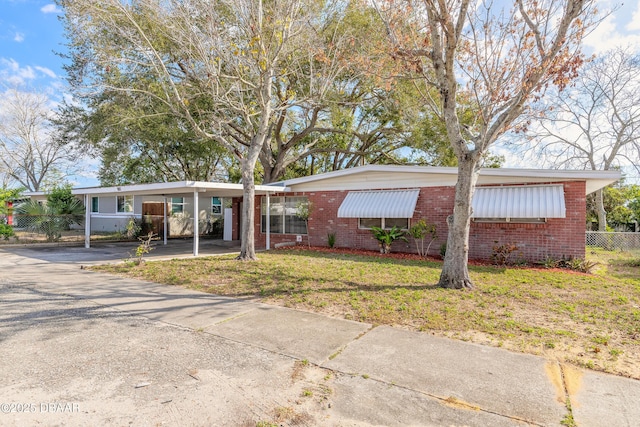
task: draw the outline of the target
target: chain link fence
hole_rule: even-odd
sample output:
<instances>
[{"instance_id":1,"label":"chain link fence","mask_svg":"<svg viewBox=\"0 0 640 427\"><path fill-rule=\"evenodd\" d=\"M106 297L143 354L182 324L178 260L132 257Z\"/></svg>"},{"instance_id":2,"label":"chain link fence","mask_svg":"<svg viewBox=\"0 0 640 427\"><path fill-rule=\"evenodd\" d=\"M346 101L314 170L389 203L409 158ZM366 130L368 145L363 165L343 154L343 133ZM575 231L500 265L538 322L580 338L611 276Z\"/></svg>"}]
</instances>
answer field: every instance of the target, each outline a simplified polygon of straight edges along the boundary
<instances>
[{"instance_id":1,"label":"chain link fence","mask_svg":"<svg viewBox=\"0 0 640 427\"><path fill-rule=\"evenodd\" d=\"M615 232L593 231L586 231L586 245L590 247L599 247L608 250L620 250L624 251L640 249L640 233L628 232Z\"/></svg>"},{"instance_id":2,"label":"chain link fence","mask_svg":"<svg viewBox=\"0 0 640 427\"><path fill-rule=\"evenodd\" d=\"M0 243L31 243L54 242L75 242L84 240L84 216L72 215L37 215L15 214L12 217L12 226L13 230L12 235L5 235Z\"/></svg>"}]
</instances>

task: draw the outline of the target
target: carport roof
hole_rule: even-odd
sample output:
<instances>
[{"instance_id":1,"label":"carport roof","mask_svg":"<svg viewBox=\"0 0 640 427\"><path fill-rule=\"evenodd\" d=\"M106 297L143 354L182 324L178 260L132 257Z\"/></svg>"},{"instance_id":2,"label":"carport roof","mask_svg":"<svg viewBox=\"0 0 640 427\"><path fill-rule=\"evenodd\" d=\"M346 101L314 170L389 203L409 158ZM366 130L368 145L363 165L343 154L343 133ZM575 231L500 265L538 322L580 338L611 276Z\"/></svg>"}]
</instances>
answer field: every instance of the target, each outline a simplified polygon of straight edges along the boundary
<instances>
[{"instance_id":1,"label":"carport roof","mask_svg":"<svg viewBox=\"0 0 640 427\"><path fill-rule=\"evenodd\" d=\"M75 188L72 190L72 194L79 195L88 195L103 196L123 194L132 195L177 196L193 194L196 191L203 193L215 193L216 196L225 197L241 197L243 194L243 185L234 183L204 182L200 181L181 181L177 182L155 183L124 185L105 187L97 187ZM268 193L283 192L288 190L281 187L277 187L264 185L255 185L255 191L256 195L263 195ZM27 193L33 196L45 194L40 192Z\"/></svg>"}]
</instances>

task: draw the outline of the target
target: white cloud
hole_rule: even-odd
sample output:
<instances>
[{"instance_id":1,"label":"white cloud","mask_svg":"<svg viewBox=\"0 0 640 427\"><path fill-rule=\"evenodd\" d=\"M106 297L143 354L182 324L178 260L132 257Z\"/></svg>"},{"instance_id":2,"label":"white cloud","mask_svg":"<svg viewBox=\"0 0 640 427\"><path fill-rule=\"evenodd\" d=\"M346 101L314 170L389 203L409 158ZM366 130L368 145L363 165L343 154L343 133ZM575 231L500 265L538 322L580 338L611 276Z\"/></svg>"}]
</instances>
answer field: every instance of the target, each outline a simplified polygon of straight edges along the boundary
<instances>
[{"instance_id":1,"label":"white cloud","mask_svg":"<svg viewBox=\"0 0 640 427\"><path fill-rule=\"evenodd\" d=\"M602 21L597 28L586 37L584 41L584 46L596 54L610 50L617 47L630 47L640 51L640 34L636 31L640 29L640 0L637 0L635 5L622 5ZM601 9L608 10L617 6L606 0L602 0L598 2ZM623 23L628 20L627 26Z\"/></svg>"},{"instance_id":2,"label":"white cloud","mask_svg":"<svg viewBox=\"0 0 640 427\"><path fill-rule=\"evenodd\" d=\"M56 74L51 70L49 68L38 66L34 66L35 69L48 76L49 77L54 79L57 78Z\"/></svg>"},{"instance_id":3,"label":"white cloud","mask_svg":"<svg viewBox=\"0 0 640 427\"><path fill-rule=\"evenodd\" d=\"M31 66L21 67L19 63L13 59L0 58L0 77L9 84L15 86L23 85L28 81L36 78L36 74L34 70Z\"/></svg>"},{"instance_id":4,"label":"white cloud","mask_svg":"<svg viewBox=\"0 0 640 427\"><path fill-rule=\"evenodd\" d=\"M25 38L24 33L18 32L17 31L14 37L14 41L18 42L19 43L23 41L24 41Z\"/></svg>"},{"instance_id":5,"label":"white cloud","mask_svg":"<svg viewBox=\"0 0 640 427\"><path fill-rule=\"evenodd\" d=\"M631 21L624 28L628 31L640 31L640 0L636 2L635 8L632 14Z\"/></svg>"},{"instance_id":6,"label":"white cloud","mask_svg":"<svg viewBox=\"0 0 640 427\"><path fill-rule=\"evenodd\" d=\"M62 12L55 4L47 4L40 9L42 13L49 14L49 13L53 13L58 14Z\"/></svg>"}]
</instances>

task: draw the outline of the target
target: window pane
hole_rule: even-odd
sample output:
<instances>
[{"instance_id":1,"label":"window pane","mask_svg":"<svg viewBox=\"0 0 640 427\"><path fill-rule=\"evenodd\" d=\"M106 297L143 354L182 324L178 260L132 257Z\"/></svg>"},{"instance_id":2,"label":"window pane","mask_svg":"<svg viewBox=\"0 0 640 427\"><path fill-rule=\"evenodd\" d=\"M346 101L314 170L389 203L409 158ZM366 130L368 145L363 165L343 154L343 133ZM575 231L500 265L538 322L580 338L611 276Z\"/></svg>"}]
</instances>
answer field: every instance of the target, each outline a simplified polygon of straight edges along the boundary
<instances>
[{"instance_id":1,"label":"window pane","mask_svg":"<svg viewBox=\"0 0 640 427\"><path fill-rule=\"evenodd\" d=\"M291 215L286 215L285 218L285 229L287 234L307 234L306 222L298 217Z\"/></svg>"},{"instance_id":2,"label":"window pane","mask_svg":"<svg viewBox=\"0 0 640 427\"><path fill-rule=\"evenodd\" d=\"M212 197L212 202L211 211L213 215L221 215L222 213L222 199L219 197Z\"/></svg>"},{"instance_id":3,"label":"window pane","mask_svg":"<svg viewBox=\"0 0 640 427\"><path fill-rule=\"evenodd\" d=\"M96 213L99 212L99 198L97 197L92 197L91 213L92 212Z\"/></svg>"},{"instance_id":4,"label":"window pane","mask_svg":"<svg viewBox=\"0 0 640 427\"><path fill-rule=\"evenodd\" d=\"M546 222L546 218L510 218L509 221L515 223L544 223Z\"/></svg>"},{"instance_id":5,"label":"window pane","mask_svg":"<svg viewBox=\"0 0 640 427\"><path fill-rule=\"evenodd\" d=\"M222 214L222 210L221 205L212 205L212 214L215 215L220 215Z\"/></svg>"},{"instance_id":6,"label":"window pane","mask_svg":"<svg viewBox=\"0 0 640 427\"><path fill-rule=\"evenodd\" d=\"M270 197L270 233L276 233L280 234L284 232L283 223L284 201L284 197ZM266 197L261 197L261 222L262 232L266 234Z\"/></svg>"},{"instance_id":7,"label":"window pane","mask_svg":"<svg viewBox=\"0 0 640 427\"><path fill-rule=\"evenodd\" d=\"M133 196L117 196L117 212L120 213L124 213L133 212Z\"/></svg>"},{"instance_id":8,"label":"window pane","mask_svg":"<svg viewBox=\"0 0 640 427\"><path fill-rule=\"evenodd\" d=\"M184 211L184 198L182 197L173 197L175 198L171 198L171 213L175 214L178 213L183 213Z\"/></svg>"},{"instance_id":9,"label":"window pane","mask_svg":"<svg viewBox=\"0 0 640 427\"><path fill-rule=\"evenodd\" d=\"M271 215L278 212L278 210L281 214L282 212L283 207L281 206L284 202L283 197L270 197L270 205ZM262 197L261 200L261 214L264 215L266 214L266 197Z\"/></svg>"},{"instance_id":10,"label":"window pane","mask_svg":"<svg viewBox=\"0 0 640 427\"><path fill-rule=\"evenodd\" d=\"M273 214L270 218L270 233L275 234L283 234L283 219L282 215L273 216ZM263 215L261 220L262 232L265 233L267 232L266 227L266 215Z\"/></svg>"},{"instance_id":11,"label":"window pane","mask_svg":"<svg viewBox=\"0 0 640 427\"><path fill-rule=\"evenodd\" d=\"M545 218L473 218L473 221L479 223L507 223L509 222L514 223L546 223L547 219Z\"/></svg>"},{"instance_id":12,"label":"window pane","mask_svg":"<svg viewBox=\"0 0 640 427\"><path fill-rule=\"evenodd\" d=\"M390 229L396 226L402 229L408 229L408 224L409 220L406 218L385 218L385 227L386 229Z\"/></svg>"},{"instance_id":13,"label":"window pane","mask_svg":"<svg viewBox=\"0 0 640 427\"><path fill-rule=\"evenodd\" d=\"M307 234L306 224L305 220L300 218L297 216L300 204L308 203L308 198L303 196L298 196L296 197L286 197L285 210L285 233L290 234Z\"/></svg>"},{"instance_id":14,"label":"window pane","mask_svg":"<svg viewBox=\"0 0 640 427\"><path fill-rule=\"evenodd\" d=\"M381 227L382 225L382 219L380 218L360 218L359 221L359 227L362 228L369 229L367 228L377 227Z\"/></svg>"}]
</instances>

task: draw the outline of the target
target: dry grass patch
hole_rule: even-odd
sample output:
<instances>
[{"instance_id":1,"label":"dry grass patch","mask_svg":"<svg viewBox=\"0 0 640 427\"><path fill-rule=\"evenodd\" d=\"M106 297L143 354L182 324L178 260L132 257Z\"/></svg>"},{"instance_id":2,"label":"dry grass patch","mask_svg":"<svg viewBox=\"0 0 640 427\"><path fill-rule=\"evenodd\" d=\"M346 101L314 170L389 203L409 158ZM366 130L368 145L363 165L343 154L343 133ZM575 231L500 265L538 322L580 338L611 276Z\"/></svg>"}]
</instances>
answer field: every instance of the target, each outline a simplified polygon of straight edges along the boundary
<instances>
[{"instance_id":1,"label":"dry grass patch","mask_svg":"<svg viewBox=\"0 0 640 427\"><path fill-rule=\"evenodd\" d=\"M453 291L436 287L442 264L435 262L336 252L320 252L296 249L260 253L258 262L239 262L230 257L218 257L152 262L139 266L120 265L104 266L96 269L172 285L178 285L211 293L239 297L258 297L265 302L310 310L359 321L397 326L547 356L589 368L640 378L640 266L633 264L634 257L622 259L617 254L600 251L589 255L601 263L595 274L588 275L569 271L485 266L470 266L470 274L476 286L475 290Z\"/></svg>"}]
</instances>

